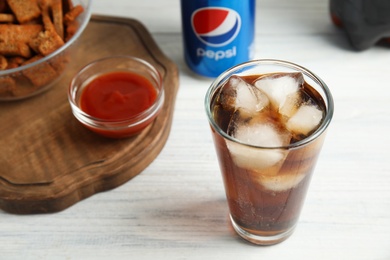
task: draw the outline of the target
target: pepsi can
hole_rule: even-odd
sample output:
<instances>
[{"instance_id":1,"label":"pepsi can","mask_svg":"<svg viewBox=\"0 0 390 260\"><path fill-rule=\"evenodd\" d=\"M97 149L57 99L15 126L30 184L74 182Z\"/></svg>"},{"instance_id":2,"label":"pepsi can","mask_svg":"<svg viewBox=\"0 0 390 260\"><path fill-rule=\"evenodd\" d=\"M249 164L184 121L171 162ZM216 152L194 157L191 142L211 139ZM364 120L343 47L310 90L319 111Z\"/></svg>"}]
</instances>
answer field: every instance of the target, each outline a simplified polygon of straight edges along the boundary
<instances>
[{"instance_id":1,"label":"pepsi can","mask_svg":"<svg viewBox=\"0 0 390 260\"><path fill-rule=\"evenodd\" d=\"M187 65L195 72L203 76L212 77L216 77L224 71L233 66L252 59L254 54L254 35L255 13L255 0L181 0L182 25L184 48L184 54Z\"/></svg>"}]
</instances>

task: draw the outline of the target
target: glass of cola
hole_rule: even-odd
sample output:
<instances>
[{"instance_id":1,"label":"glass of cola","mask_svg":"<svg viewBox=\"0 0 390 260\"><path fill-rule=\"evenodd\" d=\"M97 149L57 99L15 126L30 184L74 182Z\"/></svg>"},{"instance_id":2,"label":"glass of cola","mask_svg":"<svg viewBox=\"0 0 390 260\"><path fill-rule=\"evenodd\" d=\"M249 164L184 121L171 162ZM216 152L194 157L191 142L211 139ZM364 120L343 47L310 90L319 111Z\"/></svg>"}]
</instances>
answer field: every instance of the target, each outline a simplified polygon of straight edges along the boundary
<instances>
[{"instance_id":1,"label":"glass of cola","mask_svg":"<svg viewBox=\"0 0 390 260\"><path fill-rule=\"evenodd\" d=\"M333 98L326 84L316 75L304 67L287 61L263 59L251 61L238 65L222 73L212 84L208 90L205 99L206 110L224 183L232 226L241 237L255 244L270 245L284 241L292 234L297 223L305 198L312 174L324 140L326 131L331 121L334 109Z\"/></svg>"}]
</instances>

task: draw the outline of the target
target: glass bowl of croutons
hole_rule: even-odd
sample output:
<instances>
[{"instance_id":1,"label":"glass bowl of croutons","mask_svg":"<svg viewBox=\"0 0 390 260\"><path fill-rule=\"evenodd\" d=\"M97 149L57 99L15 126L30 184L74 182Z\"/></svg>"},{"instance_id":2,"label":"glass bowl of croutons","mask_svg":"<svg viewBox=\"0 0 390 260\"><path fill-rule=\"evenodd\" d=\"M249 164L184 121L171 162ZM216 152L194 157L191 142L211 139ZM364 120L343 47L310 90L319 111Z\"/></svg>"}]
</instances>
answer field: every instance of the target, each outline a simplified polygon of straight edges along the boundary
<instances>
[{"instance_id":1,"label":"glass bowl of croutons","mask_svg":"<svg viewBox=\"0 0 390 260\"><path fill-rule=\"evenodd\" d=\"M46 90L55 85L64 73L71 59L72 48L88 24L91 14L91 0L30 0L26 1L16 0L0 0L0 101L18 100L33 96Z\"/></svg>"}]
</instances>

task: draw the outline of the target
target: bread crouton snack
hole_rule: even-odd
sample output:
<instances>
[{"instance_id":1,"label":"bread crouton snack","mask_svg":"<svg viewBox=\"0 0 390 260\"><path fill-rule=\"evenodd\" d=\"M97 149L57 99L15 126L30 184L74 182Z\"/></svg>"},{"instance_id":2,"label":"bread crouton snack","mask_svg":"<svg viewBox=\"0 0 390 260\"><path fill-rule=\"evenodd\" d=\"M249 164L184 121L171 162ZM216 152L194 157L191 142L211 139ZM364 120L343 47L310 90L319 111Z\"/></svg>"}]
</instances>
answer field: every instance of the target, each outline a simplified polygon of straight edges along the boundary
<instances>
[{"instance_id":1,"label":"bread crouton snack","mask_svg":"<svg viewBox=\"0 0 390 260\"><path fill-rule=\"evenodd\" d=\"M0 99L9 97L16 98L34 92L50 83L61 74L70 60L65 53L47 61L43 64L34 66L11 75L2 76L1 73L39 60L49 55L61 47L70 40L78 29L79 25L77 18L84 10L83 6L79 5L74 5L71 0L0 0Z\"/></svg>"}]
</instances>

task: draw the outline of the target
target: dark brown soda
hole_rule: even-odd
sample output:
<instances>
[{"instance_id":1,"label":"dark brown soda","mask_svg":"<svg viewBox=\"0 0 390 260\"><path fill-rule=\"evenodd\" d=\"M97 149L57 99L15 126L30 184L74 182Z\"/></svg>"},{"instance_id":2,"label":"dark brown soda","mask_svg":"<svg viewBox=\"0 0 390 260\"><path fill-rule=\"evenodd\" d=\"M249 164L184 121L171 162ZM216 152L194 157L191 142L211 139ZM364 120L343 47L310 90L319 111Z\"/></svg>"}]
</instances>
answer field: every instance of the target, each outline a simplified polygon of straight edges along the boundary
<instances>
[{"instance_id":1,"label":"dark brown soda","mask_svg":"<svg viewBox=\"0 0 390 260\"><path fill-rule=\"evenodd\" d=\"M289 149L286 157L279 167L275 167L274 172L268 169L258 170L254 171L238 167L234 162L230 153L227 147L226 140L213 129L212 133L224 182L226 194L231 216L236 223L243 229L253 234L261 236L272 236L280 234L293 228L298 220L310 181L313 170L324 138L320 137L306 145L293 149ZM293 187L281 190L271 190L263 185L261 181L257 181L256 175L260 176L267 170L267 175L278 176L281 178L296 178L293 176L303 176L299 183ZM214 94L211 106L214 119L221 129L226 132L231 117L234 111L227 109L223 105L218 103L217 94ZM323 100L316 90L305 82L303 88L305 102L312 102L318 105L318 107L324 111L325 105ZM261 75L248 76L244 78L247 82L251 83ZM299 139L305 138L305 136L300 136L291 142L295 142ZM218 93L219 89L214 92Z\"/></svg>"}]
</instances>

